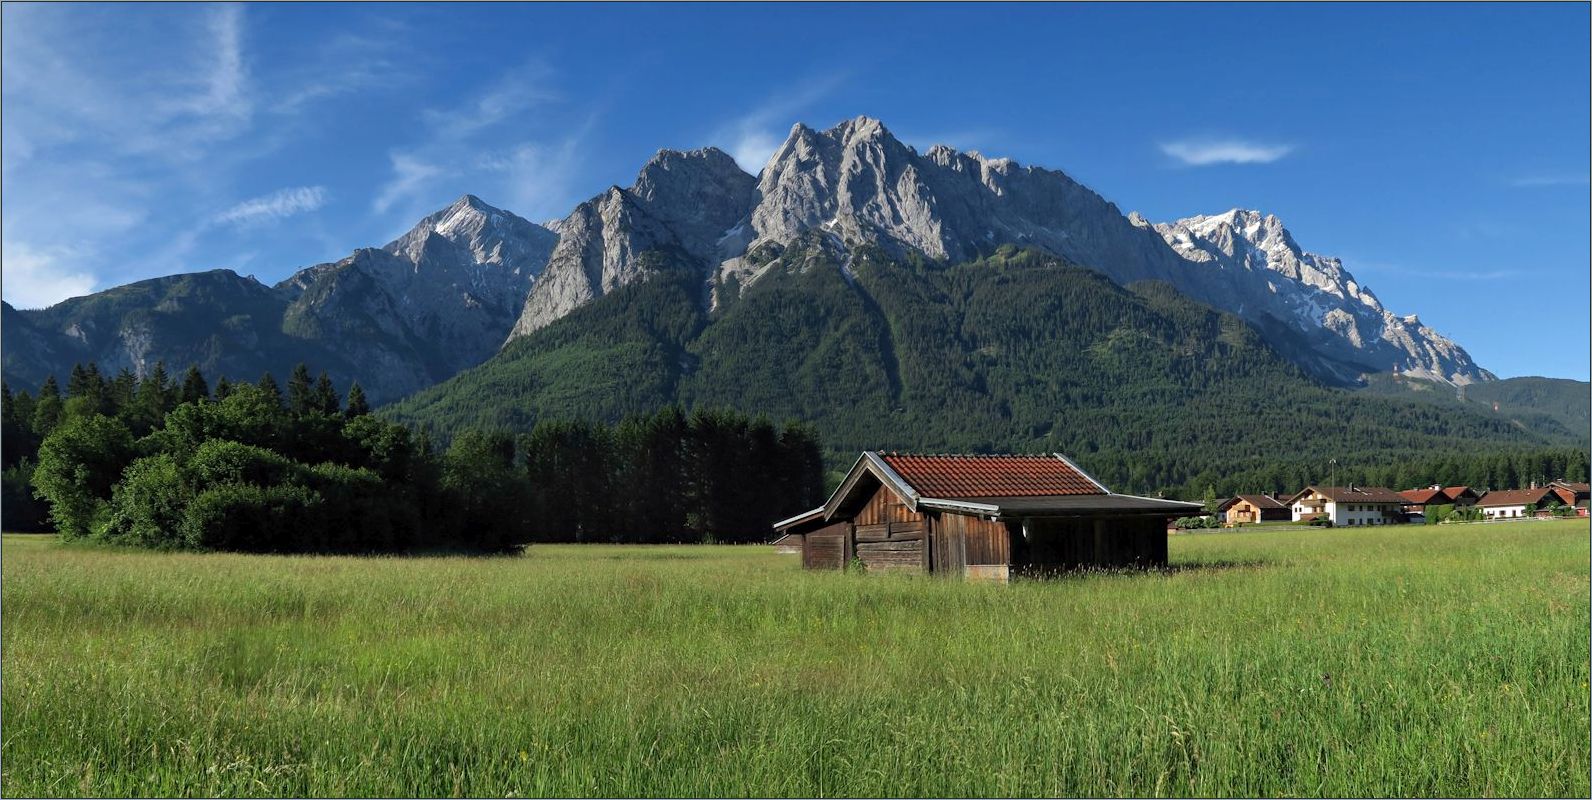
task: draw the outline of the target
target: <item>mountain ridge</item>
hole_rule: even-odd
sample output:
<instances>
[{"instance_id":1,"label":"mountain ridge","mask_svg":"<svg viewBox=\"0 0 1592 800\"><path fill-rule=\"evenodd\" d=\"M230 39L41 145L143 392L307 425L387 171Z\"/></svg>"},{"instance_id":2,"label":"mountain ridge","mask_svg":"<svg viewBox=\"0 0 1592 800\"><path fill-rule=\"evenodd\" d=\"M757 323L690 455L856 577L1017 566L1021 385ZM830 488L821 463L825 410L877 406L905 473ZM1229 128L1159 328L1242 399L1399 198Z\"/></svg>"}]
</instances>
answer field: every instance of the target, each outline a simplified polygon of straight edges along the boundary
<instances>
[{"instance_id":1,"label":"mountain ridge","mask_svg":"<svg viewBox=\"0 0 1592 800\"><path fill-rule=\"evenodd\" d=\"M5 376L20 385L87 359L141 373L157 360L245 370L289 360L323 364L337 380L360 380L376 402L393 400L447 379L591 302L645 277L664 264L694 273L699 300L710 313L753 288L789 248L819 241L848 280L854 254L875 247L897 259L923 259L945 266L986 257L1003 246L1033 247L1126 285L1145 280L1165 281L1187 297L1244 318L1277 350L1318 380L1345 387L1390 369L1459 386L1492 380L1460 347L1410 316L1393 315L1336 260L1305 251L1275 216L1238 210L1156 224L1130 214L1063 172L937 145L920 154L875 119L859 116L822 131L798 122L758 175L749 175L720 149L658 150L628 187L613 186L544 227L466 194L382 247L359 248L342 260L305 267L272 287L282 308L266 311L252 289L212 290L219 307L204 315L154 291L145 305L89 300L128 288L118 287L41 310L7 308ZM261 352L261 341L284 352ZM165 341L158 332L191 340Z\"/></svg>"}]
</instances>

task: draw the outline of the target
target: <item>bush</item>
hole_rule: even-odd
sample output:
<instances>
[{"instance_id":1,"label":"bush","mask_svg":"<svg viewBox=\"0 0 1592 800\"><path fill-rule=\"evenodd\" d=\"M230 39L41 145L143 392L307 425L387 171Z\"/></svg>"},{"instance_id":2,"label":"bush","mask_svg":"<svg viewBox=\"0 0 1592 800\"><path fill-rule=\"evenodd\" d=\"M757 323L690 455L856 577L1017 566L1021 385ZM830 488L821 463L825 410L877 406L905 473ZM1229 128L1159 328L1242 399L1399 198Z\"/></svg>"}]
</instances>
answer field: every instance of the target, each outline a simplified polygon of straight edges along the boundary
<instances>
[{"instance_id":1,"label":"bush","mask_svg":"<svg viewBox=\"0 0 1592 800\"><path fill-rule=\"evenodd\" d=\"M304 467L271 450L228 440L211 440L199 445L187 465L197 485L206 487L226 483L236 483L260 485L272 485L292 481L299 477Z\"/></svg>"},{"instance_id":2,"label":"bush","mask_svg":"<svg viewBox=\"0 0 1592 800\"><path fill-rule=\"evenodd\" d=\"M420 537L418 516L412 502L398 495L373 470L326 463L309 469L309 483L323 500L317 518L318 537L303 548L345 552L393 551L412 546Z\"/></svg>"},{"instance_id":3,"label":"bush","mask_svg":"<svg viewBox=\"0 0 1592 800\"><path fill-rule=\"evenodd\" d=\"M176 459L167 453L136 460L128 467L121 482L114 488L106 521L98 536L113 541L142 546L168 548L180 547L183 543L180 529L184 511L192 497Z\"/></svg>"},{"instance_id":4,"label":"bush","mask_svg":"<svg viewBox=\"0 0 1592 800\"><path fill-rule=\"evenodd\" d=\"M182 520L181 529L184 544L194 548L256 552L292 552L304 549L302 545L312 540L315 524L314 516L321 503L321 496L306 487L293 485L263 487L241 484L226 484L201 491L189 505Z\"/></svg>"}]
</instances>

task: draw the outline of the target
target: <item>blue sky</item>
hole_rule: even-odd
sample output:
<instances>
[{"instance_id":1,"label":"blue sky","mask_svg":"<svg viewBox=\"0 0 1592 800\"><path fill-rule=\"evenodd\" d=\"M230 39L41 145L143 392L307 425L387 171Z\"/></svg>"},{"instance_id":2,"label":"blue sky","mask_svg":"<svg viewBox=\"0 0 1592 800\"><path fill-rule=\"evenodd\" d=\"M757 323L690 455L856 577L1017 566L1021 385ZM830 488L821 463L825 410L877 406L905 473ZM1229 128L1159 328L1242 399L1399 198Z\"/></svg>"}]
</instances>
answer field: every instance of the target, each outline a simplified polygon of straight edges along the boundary
<instances>
[{"instance_id":1,"label":"blue sky","mask_svg":"<svg viewBox=\"0 0 1592 800\"><path fill-rule=\"evenodd\" d=\"M617 6L494 5L5 5L3 9L3 257L5 298L24 308L150 276L226 266L273 283L298 268L387 241L466 191L538 222L558 217L611 184L627 185L656 148L720 145L754 173L796 120L822 127L864 113L921 149L937 142L1065 170L1119 205L1157 221L1248 206L1279 215L1305 249L1336 256L1394 312L1418 314L1498 374L1588 378L1589 61L1586 4L1503 5Z\"/></svg>"}]
</instances>

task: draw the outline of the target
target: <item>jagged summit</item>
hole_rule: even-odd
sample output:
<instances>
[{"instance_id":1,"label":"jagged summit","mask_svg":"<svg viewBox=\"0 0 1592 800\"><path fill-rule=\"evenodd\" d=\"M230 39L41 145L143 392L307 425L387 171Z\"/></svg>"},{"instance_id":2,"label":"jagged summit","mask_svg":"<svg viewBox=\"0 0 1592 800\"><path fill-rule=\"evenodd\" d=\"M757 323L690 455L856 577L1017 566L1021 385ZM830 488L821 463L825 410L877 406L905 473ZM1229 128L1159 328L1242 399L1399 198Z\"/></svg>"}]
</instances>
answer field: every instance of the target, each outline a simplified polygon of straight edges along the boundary
<instances>
[{"instance_id":1,"label":"jagged summit","mask_svg":"<svg viewBox=\"0 0 1592 800\"><path fill-rule=\"evenodd\" d=\"M1384 308L1380 300L1334 258L1305 251L1277 216L1253 210L1233 209L1220 214L1195 216L1152 226L1181 257L1206 268L1205 275L1222 281L1233 302L1250 316L1269 315L1313 337L1319 348L1351 364L1364 365L1363 371L1398 370L1407 375L1462 385L1494 377L1478 367L1461 347L1421 323L1416 315L1399 316Z\"/></svg>"},{"instance_id":2,"label":"jagged summit","mask_svg":"<svg viewBox=\"0 0 1592 800\"><path fill-rule=\"evenodd\" d=\"M547 325L577 307L645 275L641 258L646 251L667 248L698 261L705 271L718 261L720 242L749 208L756 179L749 175L724 151L711 147L691 151L661 150L647 161L630 188L614 187L584 202L556 226L560 236L542 276L529 293L508 338L524 335Z\"/></svg>"},{"instance_id":3,"label":"jagged summit","mask_svg":"<svg viewBox=\"0 0 1592 800\"><path fill-rule=\"evenodd\" d=\"M529 278L542 267L556 239L555 234L514 214L488 204L473 194L465 194L450 205L424 218L405 234L382 248L413 262L420 260L427 241L434 235L468 251L473 262L505 268Z\"/></svg>"},{"instance_id":4,"label":"jagged summit","mask_svg":"<svg viewBox=\"0 0 1592 800\"><path fill-rule=\"evenodd\" d=\"M1242 208L1157 226L1136 214L1126 218L1116 205L1059 171L936 144L921 154L895 137L879 119L860 115L822 130L797 122L754 179L721 150L661 151L642 168L635 185L594 198L557 226L562 236L546 275L529 297L512 335L523 335L644 274L637 257L647 249L670 245L699 264L717 302L724 291L744 291L778 264L761 254L814 234L841 252L865 244L946 261L971 259L1005 244L1034 247L1105 273L1120 283L1150 279L1166 281L1196 299L1243 316L1261 326L1281 324L1289 337L1308 341L1298 358L1311 372L1337 382L1354 383L1361 373L1399 368L1458 383L1489 378L1457 346L1420 325L1386 315L1379 300L1332 259L1306 254L1276 216Z\"/></svg>"}]
</instances>

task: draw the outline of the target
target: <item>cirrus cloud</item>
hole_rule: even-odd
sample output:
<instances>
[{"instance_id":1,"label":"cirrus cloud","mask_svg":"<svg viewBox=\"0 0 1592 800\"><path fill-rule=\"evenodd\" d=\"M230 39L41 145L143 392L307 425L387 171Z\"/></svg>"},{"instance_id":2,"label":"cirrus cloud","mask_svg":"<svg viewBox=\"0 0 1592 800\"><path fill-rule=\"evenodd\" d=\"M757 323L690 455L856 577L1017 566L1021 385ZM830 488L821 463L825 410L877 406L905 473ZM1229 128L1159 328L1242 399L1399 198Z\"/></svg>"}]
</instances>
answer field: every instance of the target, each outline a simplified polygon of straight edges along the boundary
<instances>
[{"instance_id":1,"label":"cirrus cloud","mask_svg":"<svg viewBox=\"0 0 1592 800\"><path fill-rule=\"evenodd\" d=\"M1188 139L1163 143L1159 146L1163 153L1188 166L1203 166L1217 164L1241 164L1270 163L1285 157L1294 150L1294 146L1285 144L1271 144L1233 138L1207 138L1203 139Z\"/></svg>"},{"instance_id":2,"label":"cirrus cloud","mask_svg":"<svg viewBox=\"0 0 1592 800\"><path fill-rule=\"evenodd\" d=\"M244 225L273 221L298 214L319 209L325 204L326 190L323 186L285 188L272 193L244 201L220 213L216 218L218 222L240 225Z\"/></svg>"}]
</instances>

